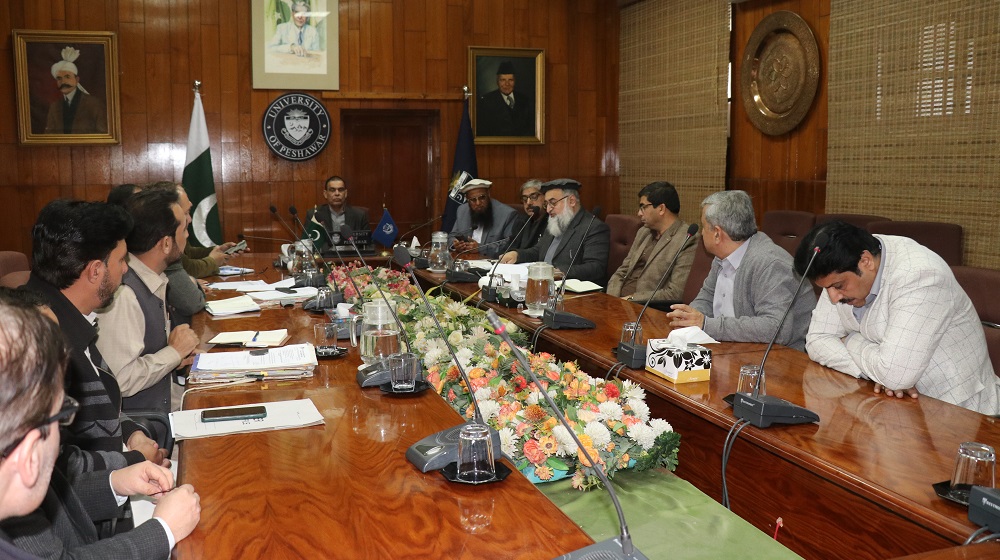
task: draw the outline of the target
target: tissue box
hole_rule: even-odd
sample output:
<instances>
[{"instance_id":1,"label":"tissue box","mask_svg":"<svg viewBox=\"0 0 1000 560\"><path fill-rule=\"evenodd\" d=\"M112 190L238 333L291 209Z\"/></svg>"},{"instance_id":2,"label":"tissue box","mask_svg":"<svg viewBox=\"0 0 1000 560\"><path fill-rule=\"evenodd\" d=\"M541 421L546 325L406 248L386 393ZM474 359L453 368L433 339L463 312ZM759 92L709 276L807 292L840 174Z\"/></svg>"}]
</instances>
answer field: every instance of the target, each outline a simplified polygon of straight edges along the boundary
<instances>
[{"instance_id":1,"label":"tissue box","mask_svg":"<svg viewBox=\"0 0 1000 560\"><path fill-rule=\"evenodd\" d=\"M709 380L711 368L711 351L706 347L695 344L680 346L671 343L664 339L652 339L647 342L646 357L646 370L674 383L685 383Z\"/></svg>"}]
</instances>

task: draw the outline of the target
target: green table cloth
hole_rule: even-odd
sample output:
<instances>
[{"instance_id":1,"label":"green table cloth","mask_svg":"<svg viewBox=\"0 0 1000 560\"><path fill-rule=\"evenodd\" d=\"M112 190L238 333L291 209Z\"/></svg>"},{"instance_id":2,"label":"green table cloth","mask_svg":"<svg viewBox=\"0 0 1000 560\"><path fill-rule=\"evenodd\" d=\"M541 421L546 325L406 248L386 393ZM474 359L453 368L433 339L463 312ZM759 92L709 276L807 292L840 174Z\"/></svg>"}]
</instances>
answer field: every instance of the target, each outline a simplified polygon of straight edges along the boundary
<instances>
[{"instance_id":1,"label":"green table cloth","mask_svg":"<svg viewBox=\"0 0 1000 560\"><path fill-rule=\"evenodd\" d=\"M728 510L686 481L664 469L655 469L642 472L619 471L612 482L621 502L635 546L650 559L669 558L673 560L716 559L801 559L796 554ZM556 482L541 484L537 487L597 542L619 535L619 525L614 506L605 490L599 489L583 492L573 489L568 478Z\"/></svg>"}]
</instances>

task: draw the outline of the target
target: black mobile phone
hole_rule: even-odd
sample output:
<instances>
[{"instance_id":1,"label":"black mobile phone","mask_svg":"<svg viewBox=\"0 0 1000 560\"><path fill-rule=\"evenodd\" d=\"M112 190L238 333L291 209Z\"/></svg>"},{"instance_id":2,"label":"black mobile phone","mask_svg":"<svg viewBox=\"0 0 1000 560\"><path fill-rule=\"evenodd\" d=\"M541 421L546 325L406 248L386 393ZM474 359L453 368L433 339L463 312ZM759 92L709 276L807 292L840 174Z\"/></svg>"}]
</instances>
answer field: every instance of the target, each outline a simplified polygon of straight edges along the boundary
<instances>
[{"instance_id":1,"label":"black mobile phone","mask_svg":"<svg viewBox=\"0 0 1000 560\"><path fill-rule=\"evenodd\" d=\"M267 412L265 406L247 406L241 407L225 408L201 411L201 422L210 422L234 420L261 419L267 417Z\"/></svg>"},{"instance_id":2,"label":"black mobile phone","mask_svg":"<svg viewBox=\"0 0 1000 560\"><path fill-rule=\"evenodd\" d=\"M277 287L279 288L275 288L275 291L282 293L293 295L296 295L297 293L294 288Z\"/></svg>"}]
</instances>

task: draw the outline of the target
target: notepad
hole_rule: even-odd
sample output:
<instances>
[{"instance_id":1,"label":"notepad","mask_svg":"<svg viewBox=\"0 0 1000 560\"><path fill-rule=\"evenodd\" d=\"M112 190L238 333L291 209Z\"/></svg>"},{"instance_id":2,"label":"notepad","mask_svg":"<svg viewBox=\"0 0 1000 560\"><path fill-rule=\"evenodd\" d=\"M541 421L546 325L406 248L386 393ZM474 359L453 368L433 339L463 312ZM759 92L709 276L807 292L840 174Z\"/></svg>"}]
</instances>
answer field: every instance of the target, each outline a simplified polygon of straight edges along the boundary
<instances>
[{"instance_id":1,"label":"notepad","mask_svg":"<svg viewBox=\"0 0 1000 560\"><path fill-rule=\"evenodd\" d=\"M578 293L593 291L602 289L601 285L588 281L584 281L576 279L568 279L566 282L566 290L571 292Z\"/></svg>"},{"instance_id":2,"label":"notepad","mask_svg":"<svg viewBox=\"0 0 1000 560\"><path fill-rule=\"evenodd\" d=\"M286 342L289 338L287 329L277 329L279 330L259 331L239 331L223 332L218 334L208 342L211 344L238 345L249 347L273 347L280 346Z\"/></svg>"},{"instance_id":3,"label":"notepad","mask_svg":"<svg viewBox=\"0 0 1000 560\"><path fill-rule=\"evenodd\" d=\"M206 310L211 314L217 316L230 315L239 313L260 311L260 306L249 296L244 295L226 299L209 301L206 305Z\"/></svg>"}]
</instances>

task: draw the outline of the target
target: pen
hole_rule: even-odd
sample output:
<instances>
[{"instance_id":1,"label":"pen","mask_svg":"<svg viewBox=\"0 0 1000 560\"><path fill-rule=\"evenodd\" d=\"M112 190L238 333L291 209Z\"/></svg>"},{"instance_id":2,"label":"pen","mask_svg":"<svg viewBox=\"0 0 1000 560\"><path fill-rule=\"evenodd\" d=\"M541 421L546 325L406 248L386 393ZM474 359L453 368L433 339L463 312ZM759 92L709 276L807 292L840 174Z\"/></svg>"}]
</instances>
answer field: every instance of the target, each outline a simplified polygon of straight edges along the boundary
<instances>
[{"instance_id":1,"label":"pen","mask_svg":"<svg viewBox=\"0 0 1000 560\"><path fill-rule=\"evenodd\" d=\"M252 343L256 342L257 339L259 334L259 331L255 331L255 333L253 337L250 342Z\"/></svg>"}]
</instances>

